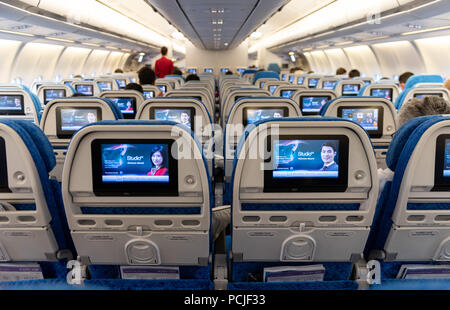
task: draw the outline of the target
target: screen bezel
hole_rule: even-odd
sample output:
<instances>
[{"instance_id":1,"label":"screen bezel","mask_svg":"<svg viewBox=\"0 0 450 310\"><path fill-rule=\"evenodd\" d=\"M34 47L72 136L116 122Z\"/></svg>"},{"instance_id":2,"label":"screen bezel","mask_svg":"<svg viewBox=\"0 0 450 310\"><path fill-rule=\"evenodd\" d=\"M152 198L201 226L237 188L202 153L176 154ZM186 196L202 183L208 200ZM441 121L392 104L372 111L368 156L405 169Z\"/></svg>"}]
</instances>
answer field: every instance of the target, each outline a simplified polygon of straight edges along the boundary
<instances>
[{"instance_id":1,"label":"screen bezel","mask_svg":"<svg viewBox=\"0 0 450 310\"><path fill-rule=\"evenodd\" d=\"M178 162L171 154L175 140L169 139L96 139L91 142L92 181L93 187L93 191L96 196L126 196L130 197L137 196L153 197L158 196L164 197L169 196L179 196L178 183ZM167 144L169 152L169 183L153 182L138 182L116 183L106 183L102 182L102 162L101 145L104 144ZM152 188L153 192L148 192L149 188Z\"/></svg>"},{"instance_id":2,"label":"screen bezel","mask_svg":"<svg viewBox=\"0 0 450 310\"><path fill-rule=\"evenodd\" d=\"M97 81L97 85L101 92L106 91L112 91L113 89L113 83L109 81ZM110 85L110 89L106 89L104 90L100 85L101 83L105 84L109 84Z\"/></svg>"},{"instance_id":3,"label":"screen bezel","mask_svg":"<svg viewBox=\"0 0 450 310\"><path fill-rule=\"evenodd\" d=\"M188 107L168 106L162 106L160 107L151 107L149 113L150 114L149 116L151 120L156 120L155 117L156 110L161 109L168 110L172 109L183 110L189 110L191 114L190 118L191 126L190 128L193 132L195 128L195 118L196 112L194 107Z\"/></svg>"},{"instance_id":4,"label":"screen bezel","mask_svg":"<svg viewBox=\"0 0 450 310\"><path fill-rule=\"evenodd\" d=\"M282 192L346 192L348 185L348 168L349 140L346 135L280 135L277 140L339 140L339 157L338 161L339 169L339 178L296 178L274 179L273 176L273 169L269 170L264 170L264 181L263 192L267 193ZM270 135L266 138L265 145L265 150L268 150L269 155L265 162L267 164L271 163L273 145L272 136Z\"/></svg>"},{"instance_id":5,"label":"screen bezel","mask_svg":"<svg viewBox=\"0 0 450 310\"><path fill-rule=\"evenodd\" d=\"M385 98L387 97L375 96L377 97L384 98L391 101L393 100L393 88L371 88L370 91L370 96L374 96L373 93L374 90L389 90L389 95L391 99Z\"/></svg>"},{"instance_id":6,"label":"screen bezel","mask_svg":"<svg viewBox=\"0 0 450 310\"><path fill-rule=\"evenodd\" d=\"M344 108L345 109L377 109L378 111L378 129L376 130L369 130L363 129L368 133L370 138L381 138L383 135L383 129L384 111L383 107L379 106L339 106L338 109L337 113L338 117L342 118Z\"/></svg>"},{"instance_id":7,"label":"screen bezel","mask_svg":"<svg viewBox=\"0 0 450 310\"><path fill-rule=\"evenodd\" d=\"M155 98L156 96L156 95L155 91L151 90L145 91L144 89L143 94L144 98L147 100L152 99L150 98ZM147 93L153 93L153 96L149 98L147 98L145 94Z\"/></svg>"},{"instance_id":8,"label":"screen bezel","mask_svg":"<svg viewBox=\"0 0 450 310\"><path fill-rule=\"evenodd\" d=\"M336 85L337 85L338 81L332 80L326 80L322 82L322 89L328 90L332 90L335 89ZM329 88L325 88L325 83L333 83L333 87Z\"/></svg>"},{"instance_id":9,"label":"screen bezel","mask_svg":"<svg viewBox=\"0 0 450 310\"><path fill-rule=\"evenodd\" d=\"M55 98L58 99L65 98L66 96L66 90L64 89L44 89L44 105L47 105L51 100L47 102L47 91L51 90L53 91L57 90L58 91L62 90L63 92L63 96L61 97ZM56 99L51 99L54 100Z\"/></svg>"},{"instance_id":10,"label":"screen bezel","mask_svg":"<svg viewBox=\"0 0 450 310\"><path fill-rule=\"evenodd\" d=\"M164 95L167 91L167 86L165 85L156 85L160 90L163 94ZM162 88L164 89L161 89Z\"/></svg>"},{"instance_id":11,"label":"screen bezel","mask_svg":"<svg viewBox=\"0 0 450 310\"><path fill-rule=\"evenodd\" d=\"M77 130L62 130L62 110L76 109L77 110L96 110L97 114L97 122L102 120L102 109L99 107L85 107L75 106L66 105L62 106L56 107L56 121L57 137L60 139L70 139Z\"/></svg>"},{"instance_id":12,"label":"screen bezel","mask_svg":"<svg viewBox=\"0 0 450 310\"><path fill-rule=\"evenodd\" d=\"M319 80L321 79L319 78L309 78L308 81L308 88L313 88L313 89L317 88ZM316 82L315 86L311 86L310 83L312 80L316 80Z\"/></svg>"},{"instance_id":13,"label":"screen bezel","mask_svg":"<svg viewBox=\"0 0 450 310\"><path fill-rule=\"evenodd\" d=\"M135 119L137 112L137 102L136 97L106 97L109 99L132 99L133 113L131 114L126 113L124 114L121 110L122 115L124 119ZM113 100L113 102L117 107L120 110L119 106Z\"/></svg>"},{"instance_id":14,"label":"screen bezel","mask_svg":"<svg viewBox=\"0 0 450 310\"><path fill-rule=\"evenodd\" d=\"M288 107L277 107L271 106L273 107L267 106L263 106L265 107L244 107L242 111L243 114L242 115L243 125L246 126L248 125L248 110L271 110L275 109L279 110L283 110L283 114L284 114L283 118L289 117L289 111Z\"/></svg>"},{"instance_id":15,"label":"screen bezel","mask_svg":"<svg viewBox=\"0 0 450 310\"><path fill-rule=\"evenodd\" d=\"M445 140L450 139L450 134L440 134L436 139L435 167L434 175L435 173L434 181L434 185L431 191L450 191L450 177L444 177L443 174L444 170L445 150Z\"/></svg>"},{"instance_id":16,"label":"screen bezel","mask_svg":"<svg viewBox=\"0 0 450 310\"><path fill-rule=\"evenodd\" d=\"M75 88L76 93L83 94L87 96L93 96L94 94L94 86L89 84L77 84L76 83ZM88 95L89 94L85 94L81 92L79 92L78 87L80 86L86 86L90 87L92 93Z\"/></svg>"},{"instance_id":17,"label":"screen bezel","mask_svg":"<svg viewBox=\"0 0 450 310\"><path fill-rule=\"evenodd\" d=\"M6 145L5 141L3 137L0 137L0 171L3 173L0 173L0 193L10 193L11 191L9 187L8 180L7 160L6 149Z\"/></svg>"},{"instance_id":18,"label":"screen bezel","mask_svg":"<svg viewBox=\"0 0 450 310\"><path fill-rule=\"evenodd\" d=\"M294 94L297 90L298 89L284 89L280 91L280 97L291 99ZM291 96L289 97L284 97L283 94L285 92L289 92L287 91L292 92Z\"/></svg>"},{"instance_id":19,"label":"screen bezel","mask_svg":"<svg viewBox=\"0 0 450 310\"><path fill-rule=\"evenodd\" d=\"M341 95L344 96L358 96L359 92L361 89L361 85L357 83L344 83L343 85L342 83L342 88ZM346 86L347 85L353 85L351 86L357 85L358 87L358 93L356 94L344 94L344 86Z\"/></svg>"},{"instance_id":20,"label":"screen bezel","mask_svg":"<svg viewBox=\"0 0 450 310\"><path fill-rule=\"evenodd\" d=\"M312 95L314 96L306 95L302 95L304 96L300 96L299 100L299 104L302 115L318 115L320 114L320 110L319 112L304 112L303 109L303 98L314 97L325 97L329 99L327 99L327 103L331 100L331 96L327 95L326 96ZM324 106L320 107L323 108L323 107Z\"/></svg>"},{"instance_id":21,"label":"screen bezel","mask_svg":"<svg viewBox=\"0 0 450 310\"><path fill-rule=\"evenodd\" d=\"M14 97L20 97L21 101L21 109L19 110L0 110L0 115L4 116L11 115L25 115L25 105L24 96L21 94L10 94L6 95L0 95L0 97L7 97L5 96Z\"/></svg>"}]
</instances>

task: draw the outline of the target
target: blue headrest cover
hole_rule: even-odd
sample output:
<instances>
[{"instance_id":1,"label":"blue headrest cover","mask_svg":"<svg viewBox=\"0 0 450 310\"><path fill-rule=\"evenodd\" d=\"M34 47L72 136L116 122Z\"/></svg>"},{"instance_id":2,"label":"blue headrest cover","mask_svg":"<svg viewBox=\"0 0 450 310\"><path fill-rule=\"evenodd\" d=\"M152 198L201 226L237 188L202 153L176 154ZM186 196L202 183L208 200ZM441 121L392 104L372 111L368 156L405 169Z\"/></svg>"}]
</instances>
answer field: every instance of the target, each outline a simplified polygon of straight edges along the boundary
<instances>
[{"instance_id":1,"label":"blue headrest cover","mask_svg":"<svg viewBox=\"0 0 450 310\"><path fill-rule=\"evenodd\" d=\"M387 152L386 159L386 164L392 171L396 170L399 159L404 147L415 130L422 124L431 120L436 120L443 117L442 116L431 115L427 116L423 116L414 118L410 120L400 127L398 131L394 135Z\"/></svg>"},{"instance_id":2,"label":"blue headrest cover","mask_svg":"<svg viewBox=\"0 0 450 310\"><path fill-rule=\"evenodd\" d=\"M263 78L274 78L278 80L280 79L279 74L275 72L271 71L260 71L256 73L254 77L253 84L255 84L258 79Z\"/></svg>"},{"instance_id":3,"label":"blue headrest cover","mask_svg":"<svg viewBox=\"0 0 450 310\"><path fill-rule=\"evenodd\" d=\"M444 81L441 75L412 75L407 81L405 85L405 90L408 89L413 88L416 84L423 83L443 83Z\"/></svg>"},{"instance_id":4,"label":"blue headrest cover","mask_svg":"<svg viewBox=\"0 0 450 310\"><path fill-rule=\"evenodd\" d=\"M54 154L53 149L48 139L39 127L28 121L24 120L12 120L4 119L0 121L0 122L10 127L16 131L30 150L31 152L31 148L35 147L40 156L42 160L47 173L51 171L55 167L56 163L56 159ZM36 164L40 164L37 161Z\"/></svg>"}]
</instances>

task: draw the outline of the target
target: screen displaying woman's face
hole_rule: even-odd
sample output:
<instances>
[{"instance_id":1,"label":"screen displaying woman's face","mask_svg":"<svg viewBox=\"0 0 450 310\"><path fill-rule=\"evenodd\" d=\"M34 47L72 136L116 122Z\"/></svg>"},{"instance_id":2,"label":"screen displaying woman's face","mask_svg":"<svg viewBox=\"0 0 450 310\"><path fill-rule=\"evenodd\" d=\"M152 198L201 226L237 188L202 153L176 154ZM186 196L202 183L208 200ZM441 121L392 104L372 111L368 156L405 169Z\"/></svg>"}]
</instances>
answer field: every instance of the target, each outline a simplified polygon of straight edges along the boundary
<instances>
[{"instance_id":1,"label":"screen displaying woman's face","mask_svg":"<svg viewBox=\"0 0 450 310\"><path fill-rule=\"evenodd\" d=\"M163 158L161 153L158 151L154 153L151 158L154 165L159 166L161 166L163 162Z\"/></svg>"}]
</instances>

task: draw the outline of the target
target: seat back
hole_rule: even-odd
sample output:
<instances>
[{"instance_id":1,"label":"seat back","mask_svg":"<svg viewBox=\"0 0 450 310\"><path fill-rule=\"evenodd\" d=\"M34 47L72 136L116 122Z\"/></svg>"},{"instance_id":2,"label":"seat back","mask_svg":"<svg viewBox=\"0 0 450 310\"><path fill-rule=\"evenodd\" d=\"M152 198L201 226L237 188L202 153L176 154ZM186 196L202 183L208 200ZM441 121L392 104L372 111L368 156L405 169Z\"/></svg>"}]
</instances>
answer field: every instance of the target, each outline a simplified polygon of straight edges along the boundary
<instances>
[{"instance_id":1,"label":"seat back","mask_svg":"<svg viewBox=\"0 0 450 310\"><path fill-rule=\"evenodd\" d=\"M172 86L171 82L169 80L161 79L157 79L155 82L155 86L156 86L160 89L164 96L167 92L168 92L174 89Z\"/></svg>"},{"instance_id":2,"label":"seat back","mask_svg":"<svg viewBox=\"0 0 450 310\"><path fill-rule=\"evenodd\" d=\"M134 90L119 90L117 91L105 91L100 94L99 98L106 98L114 102L120 110L122 114L125 119L135 119L137 111L144 100L143 94L138 91Z\"/></svg>"},{"instance_id":3,"label":"seat back","mask_svg":"<svg viewBox=\"0 0 450 310\"><path fill-rule=\"evenodd\" d=\"M186 127L173 122L155 121L103 121L83 128L75 134L69 146L63 174L62 189L66 213L77 252L81 260L89 264L120 265L178 265L203 266L208 265L210 250L210 220L213 198L206 164L198 141Z\"/></svg>"},{"instance_id":4,"label":"seat back","mask_svg":"<svg viewBox=\"0 0 450 310\"><path fill-rule=\"evenodd\" d=\"M305 74L298 74L294 80L294 84L297 85L306 85L304 86L308 87L307 84L305 84L307 76L309 75Z\"/></svg>"},{"instance_id":5,"label":"seat back","mask_svg":"<svg viewBox=\"0 0 450 310\"><path fill-rule=\"evenodd\" d=\"M38 127L29 122L21 120L5 120L0 120L1 177L0 204L0 262L28 262L32 261L41 262L57 261L61 250L70 249L65 228L65 222L60 190L56 181L49 179L49 173L55 165L55 158L49 141Z\"/></svg>"},{"instance_id":6,"label":"seat back","mask_svg":"<svg viewBox=\"0 0 450 310\"><path fill-rule=\"evenodd\" d=\"M57 99L74 96L73 95L75 91L72 87L73 86L67 86L63 84L56 84L50 85L46 84L39 87L38 92L37 90L37 95L43 107L51 101L55 99Z\"/></svg>"},{"instance_id":7,"label":"seat back","mask_svg":"<svg viewBox=\"0 0 450 310\"><path fill-rule=\"evenodd\" d=\"M183 124L191 129L202 145L204 155L208 163L208 169L212 176L214 171L213 169L214 147L214 128L211 117L206 106L200 101L194 98L184 97L162 97L148 100L143 103L137 113L136 119L143 120L148 120L171 121Z\"/></svg>"},{"instance_id":8,"label":"seat back","mask_svg":"<svg viewBox=\"0 0 450 310\"><path fill-rule=\"evenodd\" d=\"M336 85L334 90L338 96L358 96L358 95L360 91L364 86L365 85L364 81L360 80L350 79L346 79L348 80L340 80Z\"/></svg>"},{"instance_id":9,"label":"seat back","mask_svg":"<svg viewBox=\"0 0 450 310\"><path fill-rule=\"evenodd\" d=\"M317 88L327 90L334 90L337 84L340 80L340 78L336 77L325 77L321 78L317 87Z\"/></svg>"},{"instance_id":10,"label":"seat back","mask_svg":"<svg viewBox=\"0 0 450 310\"><path fill-rule=\"evenodd\" d=\"M375 241L368 249L374 249L385 250L385 261L450 261L449 249L450 245L450 189L448 180L450 136L450 116L423 116L409 121L398 130L391 143L386 160L389 167L394 173L393 180L385 190L387 194L384 199L380 199L380 203L375 221L376 227L372 234Z\"/></svg>"},{"instance_id":11,"label":"seat back","mask_svg":"<svg viewBox=\"0 0 450 310\"><path fill-rule=\"evenodd\" d=\"M118 107L111 101L98 98L91 98L77 97L75 98L70 98L56 99L52 101L45 107L40 125L41 129L50 141L54 153L56 157L56 164L50 175L60 182L62 179L62 171L66 155L67 147L74 133L86 124L103 120L113 120L122 119L123 117Z\"/></svg>"},{"instance_id":12,"label":"seat back","mask_svg":"<svg viewBox=\"0 0 450 310\"><path fill-rule=\"evenodd\" d=\"M412 88L406 89L398 96L395 105L398 111L402 106L412 98L422 98L426 96L438 96L448 101L450 100L450 91L442 86L435 85L429 84L416 84L416 86Z\"/></svg>"},{"instance_id":13,"label":"seat back","mask_svg":"<svg viewBox=\"0 0 450 310\"><path fill-rule=\"evenodd\" d=\"M278 87L283 85L284 86L289 86L289 83L284 81L268 81L266 82L265 82L263 87L259 87L262 89L267 90L273 95Z\"/></svg>"},{"instance_id":14,"label":"seat back","mask_svg":"<svg viewBox=\"0 0 450 310\"><path fill-rule=\"evenodd\" d=\"M324 77L321 75L307 75L306 80L304 83L305 86L309 88L317 88L319 84L320 79Z\"/></svg>"},{"instance_id":15,"label":"seat back","mask_svg":"<svg viewBox=\"0 0 450 310\"><path fill-rule=\"evenodd\" d=\"M147 100L158 96L158 95L161 91L157 86L151 85L143 85L143 94L144 100Z\"/></svg>"},{"instance_id":16,"label":"seat back","mask_svg":"<svg viewBox=\"0 0 450 310\"><path fill-rule=\"evenodd\" d=\"M248 97L237 100L233 105L227 118L226 125L224 131L225 135L224 146L225 170L225 182L229 184L232 172L234 156L237 144L244 131L245 127L259 121L271 118L288 117L298 117L302 116L298 106L294 101L288 98L276 97Z\"/></svg>"},{"instance_id":17,"label":"seat back","mask_svg":"<svg viewBox=\"0 0 450 310\"><path fill-rule=\"evenodd\" d=\"M377 162L379 168L386 168L386 154L393 136L398 129L398 125L396 119L396 111L392 102L384 98L368 97L339 97L328 102L321 110L321 115L326 116L339 117L356 122L364 128L368 133L371 139L376 154Z\"/></svg>"},{"instance_id":18,"label":"seat back","mask_svg":"<svg viewBox=\"0 0 450 310\"><path fill-rule=\"evenodd\" d=\"M256 81L255 85L259 88L263 89L266 83L270 81L273 82L279 82L279 80L275 78L260 78Z\"/></svg>"},{"instance_id":19,"label":"seat back","mask_svg":"<svg viewBox=\"0 0 450 310\"><path fill-rule=\"evenodd\" d=\"M301 90L307 90L307 88L301 85L280 85L279 88L278 86L272 95L272 96L276 97L291 98L296 91Z\"/></svg>"},{"instance_id":20,"label":"seat back","mask_svg":"<svg viewBox=\"0 0 450 310\"><path fill-rule=\"evenodd\" d=\"M335 92L331 90L311 89L300 89L294 93L291 98L299 105L301 111L303 116L310 116L319 115L322 107L328 102L336 98L337 96Z\"/></svg>"},{"instance_id":21,"label":"seat back","mask_svg":"<svg viewBox=\"0 0 450 310\"><path fill-rule=\"evenodd\" d=\"M96 78L94 81L97 85L101 93L105 91L118 91L119 89L119 85L115 79L111 78L102 77L100 78Z\"/></svg>"},{"instance_id":22,"label":"seat back","mask_svg":"<svg viewBox=\"0 0 450 310\"><path fill-rule=\"evenodd\" d=\"M245 97L265 97L265 96L269 97L270 93L267 91L256 88L242 88L230 92L230 93L225 99L225 100L221 106L221 114L220 114L222 121L222 129L225 125L227 116L228 116L233 105L238 99Z\"/></svg>"},{"instance_id":23,"label":"seat back","mask_svg":"<svg viewBox=\"0 0 450 310\"><path fill-rule=\"evenodd\" d=\"M261 122L244 134L239 142L235 158L232 179L232 261L287 262L344 262L355 261L361 258L371 226L378 195L378 182L376 161L368 135L363 128L352 122L336 118L291 118ZM328 167L323 171L326 163Z\"/></svg>"},{"instance_id":24,"label":"seat back","mask_svg":"<svg viewBox=\"0 0 450 310\"><path fill-rule=\"evenodd\" d=\"M380 83L374 83L365 85L361 89L359 93L359 96L366 96L381 97L386 99L394 103L396 100L400 92L399 88L396 84L392 83L387 83L383 81L378 82Z\"/></svg>"},{"instance_id":25,"label":"seat back","mask_svg":"<svg viewBox=\"0 0 450 310\"><path fill-rule=\"evenodd\" d=\"M170 91L167 93L165 97L189 97L194 98L201 101L203 103L204 103L207 108L210 115L214 115L214 108L215 108L211 98L210 97L207 90L203 88L187 88L183 89Z\"/></svg>"},{"instance_id":26,"label":"seat back","mask_svg":"<svg viewBox=\"0 0 450 310\"><path fill-rule=\"evenodd\" d=\"M42 106L37 96L29 91L29 89L23 86L15 87L17 86L11 87L5 86L0 88L0 119L12 119L27 120L33 122L38 125L40 121L42 113Z\"/></svg>"},{"instance_id":27,"label":"seat back","mask_svg":"<svg viewBox=\"0 0 450 310\"><path fill-rule=\"evenodd\" d=\"M100 89L97 84L93 81L74 81L73 83L72 81L72 86L75 90L75 93L84 94L82 95L91 96L97 96L101 93Z\"/></svg>"}]
</instances>

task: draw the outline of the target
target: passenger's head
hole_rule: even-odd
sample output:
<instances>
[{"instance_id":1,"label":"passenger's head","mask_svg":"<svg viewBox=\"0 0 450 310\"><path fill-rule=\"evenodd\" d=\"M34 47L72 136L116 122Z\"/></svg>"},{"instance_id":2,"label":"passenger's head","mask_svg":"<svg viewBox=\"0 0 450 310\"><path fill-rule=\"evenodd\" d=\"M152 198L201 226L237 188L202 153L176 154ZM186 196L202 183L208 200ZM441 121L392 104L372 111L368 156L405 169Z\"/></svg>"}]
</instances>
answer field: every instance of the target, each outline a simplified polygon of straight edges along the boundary
<instances>
[{"instance_id":1,"label":"passenger's head","mask_svg":"<svg viewBox=\"0 0 450 310\"><path fill-rule=\"evenodd\" d=\"M155 146L152 150L150 157L151 157L152 164L157 167L163 167L165 163L164 164L164 160L166 157L166 152L163 146Z\"/></svg>"},{"instance_id":2,"label":"passenger's head","mask_svg":"<svg viewBox=\"0 0 450 310\"><path fill-rule=\"evenodd\" d=\"M224 74L227 75L233 75L233 72L229 70Z\"/></svg>"},{"instance_id":3,"label":"passenger's head","mask_svg":"<svg viewBox=\"0 0 450 310\"><path fill-rule=\"evenodd\" d=\"M176 75L180 75L181 77L182 73L181 71L178 67L174 67L173 73L171 74Z\"/></svg>"},{"instance_id":4,"label":"passenger's head","mask_svg":"<svg viewBox=\"0 0 450 310\"><path fill-rule=\"evenodd\" d=\"M122 69L118 68L113 72L116 73L124 73Z\"/></svg>"},{"instance_id":5,"label":"passenger's head","mask_svg":"<svg viewBox=\"0 0 450 310\"><path fill-rule=\"evenodd\" d=\"M352 69L349 73L349 78L360 77L360 72L358 70L354 69Z\"/></svg>"},{"instance_id":6,"label":"passenger's head","mask_svg":"<svg viewBox=\"0 0 450 310\"><path fill-rule=\"evenodd\" d=\"M342 67L338 68L336 71L336 75L343 75L347 73L346 69Z\"/></svg>"},{"instance_id":7,"label":"passenger's head","mask_svg":"<svg viewBox=\"0 0 450 310\"><path fill-rule=\"evenodd\" d=\"M80 79L84 78L80 75L75 75L74 78Z\"/></svg>"},{"instance_id":8,"label":"passenger's head","mask_svg":"<svg viewBox=\"0 0 450 310\"><path fill-rule=\"evenodd\" d=\"M410 77L414 75L412 72L405 72L399 76L399 84L402 90L404 90L405 85L407 81Z\"/></svg>"},{"instance_id":9,"label":"passenger's head","mask_svg":"<svg viewBox=\"0 0 450 310\"><path fill-rule=\"evenodd\" d=\"M407 103L403 104L397 116L397 120L400 127L401 126L411 119L421 116L431 115L450 114L450 103L440 97L436 96L427 96L423 98L414 98L410 99Z\"/></svg>"},{"instance_id":10,"label":"passenger's head","mask_svg":"<svg viewBox=\"0 0 450 310\"><path fill-rule=\"evenodd\" d=\"M136 83L130 83L126 85L124 89L127 90L135 90L141 93L143 93L144 92L142 86Z\"/></svg>"},{"instance_id":11,"label":"passenger's head","mask_svg":"<svg viewBox=\"0 0 450 310\"><path fill-rule=\"evenodd\" d=\"M163 46L161 49L161 54L164 56L166 56L168 52L168 51L167 47Z\"/></svg>"},{"instance_id":12,"label":"passenger's head","mask_svg":"<svg viewBox=\"0 0 450 310\"><path fill-rule=\"evenodd\" d=\"M450 91L450 78L449 78L444 82L443 86Z\"/></svg>"},{"instance_id":13,"label":"passenger's head","mask_svg":"<svg viewBox=\"0 0 450 310\"><path fill-rule=\"evenodd\" d=\"M145 66L138 71L139 80L141 85L148 85L146 84L154 85L156 78L155 72L148 66Z\"/></svg>"},{"instance_id":14,"label":"passenger's head","mask_svg":"<svg viewBox=\"0 0 450 310\"><path fill-rule=\"evenodd\" d=\"M315 71L311 70L306 73L308 74L314 74L314 72Z\"/></svg>"},{"instance_id":15,"label":"passenger's head","mask_svg":"<svg viewBox=\"0 0 450 310\"><path fill-rule=\"evenodd\" d=\"M336 155L336 150L335 146L331 143L330 142L326 142L322 145L321 150L321 155L322 161L326 164L331 163L333 162Z\"/></svg>"},{"instance_id":16,"label":"passenger's head","mask_svg":"<svg viewBox=\"0 0 450 310\"><path fill-rule=\"evenodd\" d=\"M185 80L186 82L191 81L200 81L200 77L199 79L198 75L194 74L191 74L187 76Z\"/></svg>"}]
</instances>

